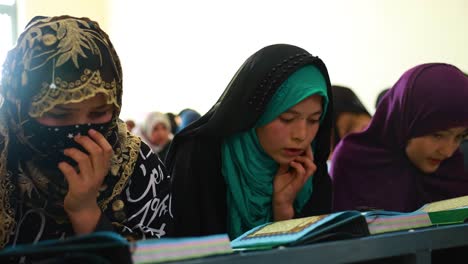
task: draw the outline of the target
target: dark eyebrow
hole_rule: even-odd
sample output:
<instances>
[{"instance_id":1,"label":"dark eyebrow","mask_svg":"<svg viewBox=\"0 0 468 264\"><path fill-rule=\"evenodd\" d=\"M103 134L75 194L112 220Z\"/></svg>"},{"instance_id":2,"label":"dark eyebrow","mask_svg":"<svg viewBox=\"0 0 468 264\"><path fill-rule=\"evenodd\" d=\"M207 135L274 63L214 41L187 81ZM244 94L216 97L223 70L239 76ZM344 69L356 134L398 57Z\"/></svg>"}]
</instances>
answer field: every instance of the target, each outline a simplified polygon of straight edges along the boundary
<instances>
[{"instance_id":1,"label":"dark eyebrow","mask_svg":"<svg viewBox=\"0 0 468 264\"><path fill-rule=\"evenodd\" d=\"M53 108L59 110L64 111L78 111L81 109L77 108L72 108L61 105L58 105Z\"/></svg>"},{"instance_id":2,"label":"dark eyebrow","mask_svg":"<svg viewBox=\"0 0 468 264\"><path fill-rule=\"evenodd\" d=\"M108 110L106 109L112 107L112 105L110 104L104 104L102 105L101 105L97 107L96 107L92 110L99 110L97 111L102 110Z\"/></svg>"},{"instance_id":3,"label":"dark eyebrow","mask_svg":"<svg viewBox=\"0 0 468 264\"><path fill-rule=\"evenodd\" d=\"M76 112L82 110L79 108L67 107L64 105L59 105L55 106L55 109L63 111L69 111ZM108 108L106 107L110 107L113 105L109 104L103 104L101 105L94 108L93 107L93 111L95 111L104 110Z\"/></svg>"}]
</instances>

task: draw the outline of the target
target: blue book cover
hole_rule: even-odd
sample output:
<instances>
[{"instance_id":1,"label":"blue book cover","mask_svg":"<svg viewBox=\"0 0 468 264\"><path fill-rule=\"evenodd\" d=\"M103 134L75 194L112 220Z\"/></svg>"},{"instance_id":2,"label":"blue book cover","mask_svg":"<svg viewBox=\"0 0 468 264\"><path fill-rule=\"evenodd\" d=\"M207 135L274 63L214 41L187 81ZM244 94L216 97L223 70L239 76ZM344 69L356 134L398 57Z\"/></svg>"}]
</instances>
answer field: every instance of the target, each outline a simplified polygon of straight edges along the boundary
<instances>
[{"instance_id":1,"label":"blue book cover","mask_svg":"<svg viewBox=\"0 0 468 264\"><path fill-rule=\"evenodd\" d=\"M40 241L34 244L25 244L7 247L0 251L0 263L18 263L27 259L26 263L117 263L128 264L132 263L129 245L126 239L122 237L118 234L113 232L100 231L89 234L70 237L63 239L56 239Z\"/></svg>"},{"instance_id":2,"label":"blue book cover","mask_svg":"<svg viewBox=\"0 0 468 264\"><path fill-rule=\"evenodd\" d=\"M281 246L290 246L313 243L318 241L344 239L370 235L365 218L359 211L345 211L335 213L294 219L267 223L263 225L254 228L248 231L231 242L233 249L241 250L258 249L266 249Z\"/></svg>"}]
</instances>

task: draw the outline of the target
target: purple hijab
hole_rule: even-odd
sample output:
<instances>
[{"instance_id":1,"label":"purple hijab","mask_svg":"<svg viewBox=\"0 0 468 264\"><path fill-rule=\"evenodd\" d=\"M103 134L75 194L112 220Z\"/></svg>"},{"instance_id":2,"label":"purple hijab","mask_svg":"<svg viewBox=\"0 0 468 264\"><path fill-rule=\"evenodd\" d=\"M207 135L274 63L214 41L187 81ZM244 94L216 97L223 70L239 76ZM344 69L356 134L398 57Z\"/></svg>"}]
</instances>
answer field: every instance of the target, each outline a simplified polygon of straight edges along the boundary
<instances>
[{"instance_id":1,"label":"purple hijab","mask_svg":"<svg viewBox=\"0 0 468 264\"><path fill-rule=\"evenodd\" d=\"M459 196L468 195L468 173L464 171L462 154L458 149L452 157L443 161L438 170L431 174L425 174L412 165L405 153L405 148L409 139L429 134L454 127L468 126L468 78L458 69L452 65L437 63L418 65L404 73L398 81L382 100L367 130L345 137L338 146L333 157L331 173L334 189L333 210L336 211L371 208L405 212L414 211L426 203Z\"/></svg>"}]
</instances>

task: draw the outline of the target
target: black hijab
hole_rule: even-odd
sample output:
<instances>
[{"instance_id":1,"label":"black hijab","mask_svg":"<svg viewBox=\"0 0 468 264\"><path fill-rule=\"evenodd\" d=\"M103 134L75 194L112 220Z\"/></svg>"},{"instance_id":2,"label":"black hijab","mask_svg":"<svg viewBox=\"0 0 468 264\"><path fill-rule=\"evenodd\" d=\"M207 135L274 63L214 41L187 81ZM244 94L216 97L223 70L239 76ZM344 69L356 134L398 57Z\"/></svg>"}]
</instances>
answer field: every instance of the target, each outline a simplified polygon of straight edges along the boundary
<instances>
[{"instance_id":1,"label":"black hijab","mask_svg":"<svg viewBox=\"0 0 468 264\"><path fill-rule=\"evenodd\" d=\"M278 44L265 47L258 51L246 60L234 76L221 96L213 107L199 119L181 131L175 136L166 159L166 164L172 176L173 186L172 205L175 224L175 232L177 236L195 236L222 233L227 233L226 185L221 170L221 146L224 139L233 134L246 131L253 127L262 114L273 95L285 80L294 72L306 65L313 65L319 69L325 78L330 101L323 121L316 136L316 150L314 154L314 161L317 167L313 180L314 191L309 201L302 210L301 215L313 215L331 212L331 183L327 170L326 161L330 151L330 138L332 115L329 109L333 108L329 77L325 64L317 57L298 47L285 44Z\"/></svg>"}]
</instances>

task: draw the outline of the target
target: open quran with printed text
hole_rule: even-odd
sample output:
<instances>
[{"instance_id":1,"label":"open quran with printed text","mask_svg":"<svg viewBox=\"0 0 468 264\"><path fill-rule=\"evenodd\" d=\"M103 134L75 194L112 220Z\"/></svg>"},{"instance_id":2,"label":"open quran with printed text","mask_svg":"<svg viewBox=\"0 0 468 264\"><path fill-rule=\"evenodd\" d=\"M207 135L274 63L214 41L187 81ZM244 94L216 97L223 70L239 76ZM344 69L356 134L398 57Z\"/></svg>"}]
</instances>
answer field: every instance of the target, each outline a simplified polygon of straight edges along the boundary
<instances>
[{"instance_id":1,"label":"open quran with printed text","mask_svg":"<svg viewBox=\"0 0 468 264\"><path fill-rule=\"evenodd\" d=\"M42 241L36 244L18 245L14 247L8 247L0 251L0 263L18 263L17 259L25 257L36 263L96 263L96 261L125 264L130 263L136 264L157 263L232 254L236 251L249 250L259 250L300 245L323 242L357 238L394 232L405 232L409 230L427 228L464 223L468 217L468 196L455 198L426 204L416 211L407 213L378 210L364 212L358 211L345 211L328 214L267 223L251 229L232 241L226 234L222 234L199 237L169 238L128 241L116 233L110 232L97 232L82 236L70 237L66 239Z\"/></svg>"},{"instance_id":2,"label":"open quran with printed text","mask_svg":"<svg viewBox=\"0 0 468 264\"><path fill-rule=\"evenodd\" d=\"M451 199L430 203L413 212L397 212L381 210L365 211L345 211L324 215L308 217L268 223L254 228L246 232L231 242L233 249L238 250L251 250L266 249L281 246L292 246L327 241L362 237L371 235L422 228L429 228L444 225L457 224L464 223L468 218L468 196L464 196Z\"/></svg>"},{"instance_id":3,"label":"open quran with printed text","mask_svg":"<svg viewBox=\"0 0 468 264\"><path fill-rule=\"evenodd\" d=\"M342 212L301 218L274 222L265 224L250 230L231 242L233 249L264 249L273 248L279 246L291 246L303 244L307 244L322 241L326 241L358 237L367 236L369 233L365 219L359 211L344 211Z\"/></svg>"},{"instance_id":4,"label":"open quran with printed text","mask_svg":"<svg viewBox=\"0 0 468 264\"><path fill-rule=\"evenodd\" d=\"M468 196L461 196L463 197L454 198L435 202L424 205L419 209L413 212L407 213L386 211L380 210L364 212L363 214L366 218L369 228L370 234L377 234L404 230L408 230L420 228L432 227L442 225L456 224L463 223L468 219Z\"/></svg>"}]
</instances>

